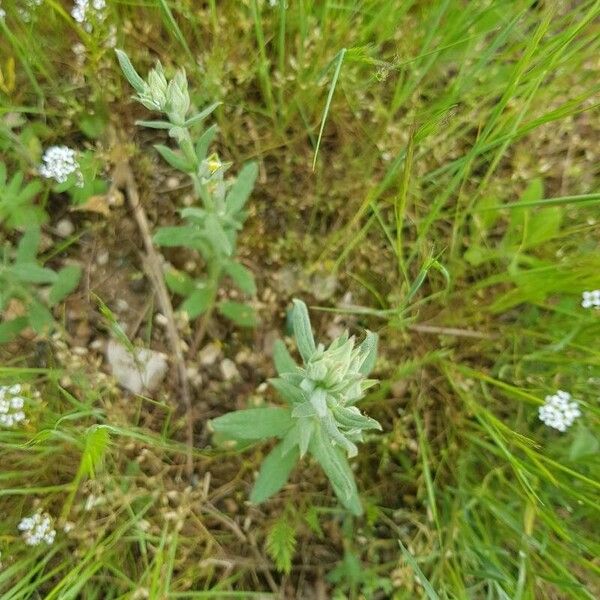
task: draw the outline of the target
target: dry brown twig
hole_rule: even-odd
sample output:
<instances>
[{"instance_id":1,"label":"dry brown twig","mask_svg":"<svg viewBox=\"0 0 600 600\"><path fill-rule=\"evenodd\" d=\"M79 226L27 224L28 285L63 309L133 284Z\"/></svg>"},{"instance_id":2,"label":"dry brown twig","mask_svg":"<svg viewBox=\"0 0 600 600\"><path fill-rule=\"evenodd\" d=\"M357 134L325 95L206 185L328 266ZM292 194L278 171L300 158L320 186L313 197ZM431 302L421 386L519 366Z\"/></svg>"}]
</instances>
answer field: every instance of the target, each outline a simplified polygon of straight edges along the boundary
<instances>
[{"instance_id":1,"label":"dry brown twig","mask_svg":"<svg viewBox=\"0 0 600 600\"><path fill-rule=\"evenodd\" d=\"M193 474L193 414L190 388L182 345L175 322L174 312L168 291L164 282L161 259L153 244L150 226L139 196L137 185L126 155L122 155L116 160L112 178L111 191L118 189L124 190L143 240L146 256L144 261L144 268L151 281L156 293L159 306L166 319L166 329L169 345L176 364L186 418L186 442L187 446L186 463L187 474L191 478Z\"/></svg>"}]
</instances>

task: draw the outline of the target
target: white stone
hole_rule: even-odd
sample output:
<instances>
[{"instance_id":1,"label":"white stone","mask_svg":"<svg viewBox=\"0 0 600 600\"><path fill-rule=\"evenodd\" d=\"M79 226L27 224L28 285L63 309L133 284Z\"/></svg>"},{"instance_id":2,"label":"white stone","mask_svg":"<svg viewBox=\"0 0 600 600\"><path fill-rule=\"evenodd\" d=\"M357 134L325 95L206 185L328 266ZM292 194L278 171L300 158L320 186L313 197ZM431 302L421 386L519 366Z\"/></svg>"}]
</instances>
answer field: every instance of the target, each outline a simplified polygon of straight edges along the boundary
<instances>
[{"instance_id":1,"label":"white stone","mask_svg":"<svg viewBox=\"0 0 600 600\"><path fill-rule=\"evenodd\" d=\"M210 366L214 364L220 355L221 351L220 346L216 343L212 342L205 346L199 353L199 361L201 365L206 366Z\"/></svg>"},{"instance_id":2,"label":"white stone","mask_svg":"<svg viewBox=\"0 0 600 600\"><path fill-rule=\"evenodd\" d=\"M136 349L133 354L126 348L112 339L107 345L106 357L115 378L122 387L136 394L155 391L163 380L167 372L168 364L164 354L144 348Z\"/></svg>"},{"instance_id":3,"label":"white stone","mask_svg":"<svg viewBox=\"0 0 600 600\"><path fill-rule=\"evenodd\" d=\"M223 378L225 381L229 381L240 378L240 375L236 365L231 359L226 358L221 362L220 367Z\"/></svg>"}]
</instances>

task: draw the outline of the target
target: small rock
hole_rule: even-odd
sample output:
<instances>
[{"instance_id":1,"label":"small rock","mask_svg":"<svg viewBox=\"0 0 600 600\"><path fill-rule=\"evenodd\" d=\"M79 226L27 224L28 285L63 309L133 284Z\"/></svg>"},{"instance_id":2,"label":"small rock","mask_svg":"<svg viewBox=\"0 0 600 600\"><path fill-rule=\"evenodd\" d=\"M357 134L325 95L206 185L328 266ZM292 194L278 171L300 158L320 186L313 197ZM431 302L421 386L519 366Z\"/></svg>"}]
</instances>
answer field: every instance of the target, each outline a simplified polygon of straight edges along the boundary
<instances>
[{"instance_id":1,"label":"small rock","mask_svg":"<svg viewBox=\"0 0 600 600\"><path fill-rule=\"evenodd\" d=\"M167 188L172 190L176 188L180 185L180 179L174 176L171 176L167 178L166 183Z\"/></svg>"},{"instance_id":2,"label":"small rock","mask_svg":"<svg viewBox=\"0 0 600 600\"><path fill-rule=\"evenodd\" d=\"M66 238L73 234L75 228L72 222L68 219L61 219L56 225L55 231L57 235L61 237Z\"/></svg>"},{"instance_id":3,"label":"small rock","mask_svg":"<svg viewBox=\"0 0 600 600\"><path fill-rule=\"evenodd\" d=\"M166 327L167 326L169 321L168 320L166 316L161 313L157 313L154 318L155 323L160 326L162 327Z\"/></svg>"},{"instance_id":4,"label":"small rock","mask_svg":"<svg viewBox=\"0 0 600 600\"><path fill-rule=\"evenodd\" d=\"M136 394L140 394L144 392L151 392L157 389L165 377L168 367L168 363L164 354L143 348L135 349L133 353L116 341L112 340L107 343L106 357L115 378L122 387Z\"/></svg>"},{"instance_id":5,"label":"small rock","mask_svg":"<svg viewBox=\"0 0 600 600\"><path fill-rule=\"evenodd\" d=\"M226 381L231 381L235 379L239 379L240 375L236 365L232 360L226 358L221 362L220 367L223 378Z\"/></svg>"},{"instance_id":6,"label":"small rock","mask_svg":"<svg viewBox=\"0 0 600 600\"><path fill-rule=\"evenodd\" d=\"M213 365L221 354L221 350L219 345L213 342L214 343L210 343L201 350L199 354L199 360L200 364L204 366L208 366Z\"/></svg>"},{"instance_id":7,"label":"small rock","mask_svg":"<svg viewBox=\"0 0 600 600\"><path fill-rule=\"evenodd\" d=\"M109 254L108 250L104 250L99 253L96 258L96 263L100 266L105 266L108 264L109 260Z\"/></svg>"}]
</instances>

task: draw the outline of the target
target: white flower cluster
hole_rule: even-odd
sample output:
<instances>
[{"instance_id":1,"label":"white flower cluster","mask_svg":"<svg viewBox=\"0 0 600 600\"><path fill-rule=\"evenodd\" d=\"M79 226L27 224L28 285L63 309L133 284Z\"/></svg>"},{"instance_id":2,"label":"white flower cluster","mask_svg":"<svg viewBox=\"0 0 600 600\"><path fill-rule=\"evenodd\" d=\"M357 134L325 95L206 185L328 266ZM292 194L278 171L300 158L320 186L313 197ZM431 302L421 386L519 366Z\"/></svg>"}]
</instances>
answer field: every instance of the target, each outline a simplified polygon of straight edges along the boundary
<instances>
[{"instance_id":1,"label":"white flower cluster","mask_svg":"<svg viewBox=\"0 0 600 600\"><path fill-rule=\"evenodd\" d=\"M24 404L24 398L20 395L22 387L18 384L11 386L0 386L0 425L7 427L12 427L17 424L26 420L26 416L23 410Z\"/></svg>"},{"instance_id":2,"label":"white flower cluster","mask_svg":"<svg viewBox=\"0 0 600 600\"><path fill-rule=\"evenodd\" d=\"M580 417L581 413L578 403L572 400L571 394L562 390L558 390L556 394L546 396L544 405L539 408L539 419L548 426L563 432L572 425L576 418Z\"/></svg>"},{"instance_id":3,"label":"white flower cluster","mask_svg":"<svg viewBox=\"0 0 600 600\"><path fill-rule=\"evenodd\" d=\"M56 534L53 524L52 518L46 513L38 512L29 517L23 518L17 527L22 533L26 544L32 546L37 546L43 542L50 546L54 542Z\"/></svg>"},{"instance_id":4,"label":"white flower cluster","mask_svg":"<svg viewBox=\"0 0 600 600\"><path fill-rule=\"evenodd\" d=\"M39 168L39 172L43 177L53 179L59 183L64 183L72 173L77 173L78 185L82 185L82 177L79 163L78 163L75 150L71 149L66 146L52 146L45 151L42 158L43 162Z\"/></svg>"},{"instance_id":5,"label":"white flower cluster","mask_svg":"<svg viewBox=\"0 0 600 600\"><path fill-rule=\"evenodd\" d=\"M106 9L106 0L79 0L75 0L75 4L71 12L72 17L83 26L86 31L91 32L93 29L93 25L95 22L102 21L106 18L105 7Z\"/></svg>"},{"instance_id":6,"label":"white flower cluster","mask_svg":"<svg viewBox=\"0 0 600 600\"><path fill-rule=\"evenodd\" d=\"M584 291L582 295L582 299L581 306L585 308L593 308L600 309L600 289L590 291Z\"/></svg>"}]
</instances>

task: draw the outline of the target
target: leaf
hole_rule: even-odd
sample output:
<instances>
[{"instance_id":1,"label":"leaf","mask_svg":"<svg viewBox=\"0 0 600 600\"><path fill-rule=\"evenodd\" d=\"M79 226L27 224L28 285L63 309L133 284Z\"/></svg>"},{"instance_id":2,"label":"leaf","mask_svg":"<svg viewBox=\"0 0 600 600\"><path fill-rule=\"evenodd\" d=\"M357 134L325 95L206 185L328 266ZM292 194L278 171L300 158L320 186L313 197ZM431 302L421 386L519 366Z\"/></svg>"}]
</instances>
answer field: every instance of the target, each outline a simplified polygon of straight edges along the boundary
<instances>
[{"instance_id":1,"label":"leaf","mask_svg":"<svg viewBox=\"0 0 600 600\"><path fill-rule=\"evenodd\" d=\"M275 341L273 348L273 358L276 370L279 375L296 372L298 368L287 348L285 344L282 340L279 339Z\"/></svg>"},{"instance_id":2,"label":"leaf","mask_svg":"<svg viewBox=\"0 0 600 600\"><path fill-rule=\"evenodd\" d=\"M154 243L160 246L167 247L180 246L193 247L193 243L201 236L196 226L190 225L184 226L160 227L153 237Z\"/></svg>"},{"instance_id":3,"label":"leaf","mask_svg":"<svg viewBox=\"0 0 600 600\"><path fill-rule=\"evenodd\" d=\"M57 274L50 269L45 268L35 263L16 263L7 270L17 281L27 283L54 283L57 279Z\"/></svg>"},{"instance_id":4,"label":"leaf","mask_svg":"<svg viewBox=\"0 0 600 600\"><path fill-rule=\"evenodd\" d=\"M213 295L211 288L207 286L203 286L196 289L190 294L180 307L180 311L187 313L190 319L193 319L205 312L211 303Z\"/></svg>"},{"instance_id":5,"label":"leaf","mask_svg":"<svg viewBox=\"0 0 600 600\"><path fill-rule=\"evenodd\" d=\"M286 483L292 470L297 463L299 458L298 448L292 448L286 453L283 452L283 443L279 443L269 454L262 463L258 476L250 496L250 502L254 504L260 504L278 492Z\"/></svg>"},{"instance_id":6,"label":"leaf","mask_svg":"<svg viewBox=\"0 0 600 600\"><path fill-rule=\"evenodd\" d=\"M213 125L206 130L200 137L197 142L195 147L195 151L198 161L201 162L207 157L209 147L215 136L217 132L217 125Z\"/></svg>"},{"instance_id":7,"label":"leaf","mask_svg":"<svg viewBox=\"0 0 600 600\"><path fill-rule=\"evenodd\" d=\"M35 227L26 230L19 241L16 254L16 263L31 263L35 262L39 245L40 237L40 227Z\"/></svg>"},{"instance_id":8,"label":"leaf","mask_svg":"<svg viewBox=\"0 0 600 600\"><path fill-rule=\"evenodd\" d=\"M303 392L300 388L285 380L280 378L269 379L269 383L278 391L285 401L292 405L297 404L304 403L306 399Z\"/></svg>"},{"instance_id":9,"label":"leaf","mask_svg":"<svg viewBox=\"0 0 600 600\"><path fill-rule=\"evenodd\" d=\"M89 476L94 476L102 462L104 456L110 441L109 431L106 426L94 425L87 429L85 440L85 445L81 460L81 473Z\"/></svg>"},{"instance_id":10,"label":"leaf","mask_svg":"<svg viewBox=\"0 0 600 600\"><path fill-rule=\"evenodd\" d=\"M230 214L235 214L242 210L253 189L258 172L258 166L254 161L245 165L241 170L236 180L232 186L227 196L226 201L227 209Z\"/></svg>"},{"instance_id":11,"label":"leaf","mask_svg":"<svg viewBox=\"0 0 600 600\"><path fill-rule=\"evenodd\" d=\"M416 560L405 547L399 539L398 543L405 559L414 571L414 575L418 578L420 584L423 588L429 600L439 600L439 597L430 583L424 575Z\"/></svg>"},{"instance_id":12,"label":"leaf","mask_svg":"<svg viewBox=\"0 0 600 600\"><path fill-rule=\"evenodd\" d=\"M191 117L185 121L184 126L188 127L194 124L202 121L206 119L218 106L223 103L219 101L210 105L199 113Z\"/></svg>"},{"instance_id":13,"label":"leaf","mask_svg":"<svg viewBox=\"0 0 600 600\"><path fill-rule=\"evenodd\" d=\"M232 245L218 217L212 213L208 213L206 217L205 228L205 234L218 253L230 256L233 250Z\"/></svg>"},{"instance_id":14,"label":"leaf","mask_svg":"<svg viewBox=\"0 0 600 600\"><path fill-rule=\"evenodd\" d=\"M213 430L231 440L251 440L255 441L273 437L283 437L293 424L290 412L287 408L271 407L264 407L234 411L212 420L211 425Z\"/></svg>"},{"instance_id":15,"label":"leaf","mask_svg":"<svg viewBox=\"0 0 600 600\"><path fill-rule=\"evenodd\" d=\"M241 327L255 327L258 323L258 321L254 309L250 306L246 304L230 301L225 301L218 304L218 309L221 314Z\"/></svg>"},{"instance_id":16,"label":"leaf","mask_svg":"<svg viewBox=\"0 0 600 600\"><path fill-rule=\"evenodd\" d=\"M169 269L164 275L166 284L171 291L182 296L188 296L194 291L195 283L193 279L185 273L176 269Z\"/></svg>"},{"instance_id":17,"label":"leaf","mask_svg":"<svg viewBox=\"0 0 600 600\"><path fill-rule=\"evenodd\" d=\"M367 331L366 338L361 344L359 348L364 357L363 362L359 369L359 372L365 375L369 375L373 369L376 363L377 357L378 335L372 331Z\"/></svg>"},{"instance_id":18,"label":"leaf","mask_svg":"<svg viewBox=\"0 0 600 600\"><path fill-rule=\"evenodd\" d=\"M288 574L291 572L292 560L296 546L296 530L290 523L286 516L282 515L273 525L269 530L266 541L266 549L268 554L274 561L278 571Z\"/></svg>"},{"instance_id":19,"label":"leaf","mask_svg":"<svg viewBox=\"0 0 600 600\"><path fill-rule=\"evenodd\" d=\"M154 129L170 129L174 126L169 121L151 120L138 120L134 123L139 126L142 126Z\"/></svg>"},{"instance_id":20,"label":"leaf","mask_svg":"<svg viewBox=\"0 0 600 600\"><path fill-rule=\"evenodd\" d=\"M322 427L318 427L313 433L309 448L310 451L324 471L328 478L338 498L344 506L357 516L361 515L363 511L358 494L355 481L349 464L345 456L341 450L332 444Z\"/></svg>"},{"instance_id":21,"label":"leaf","mask_svg":"<svg viewBox=\"0 0 600 600\"><path fill-rule=\"evenodd\" d=\"M32 299L28 307L28 311L29 323L36 333L40 334L45 333L47 329L51 328L54 322L53 316L47 308L40 302Z\"/></svg>"},{"instance_id":22,"label":"leaf","mask_svg":"<svg viewBox=\"0 0 600 600\"><path fill-rule=\"evenodd\" d=\"M305 303L297 298L293 300L294 306L292 316L292 323L295 337L299 351L305 362L309 361L316 349L309 316L307 308Z\"/></svg>"},{"instance_id":23,"label":"leaf","mask_svg":"<svg viewBox=\"0 0 600 600\"><path fill-rule=\"evenodd\" d=\"M61 301L71 293L78 285L81 275L81 268L76 265L70 265L65 267L58 272L57 278L50 290L48 300L49 304L53 306Z\"/></svg>"},{"instance_id":24,"label":"leaf","mask_svg":"<svg viewBox=\"0 0 600 600\"><path fill-rule=\"evenodd\" d=\"M252 295L256 294L256 286L254 277L251 271L241 264L232 260L224 262L223 267L226 272L240 289L247 294Z\"/></svg>"},{"instance_id":25,"label":"leaf","mask_svg":"<svg viewBox=\"0 0 600 600\"><path fill-rule=\"evenodd\" d=\"M161 144L155 144L154 147L168 164L177 169L186 173L194 171L194 165L181 154L175 152L166 146Z\"/></svg>"},{"instance_id":26,"label":"leaf","mask_svg":"<svg viewBox=\"0 0 600 600\"><path fill-rule=\"evenodd\" d=\"M21 331L27 327L28 323L27 317L18 317L14 319L0 323L0 344L8 343L16 337Z\"/></svg>"},{"instance_id":27,"label":"leaf","mask_svg":"<svg viewBox=\"0 0 600 600\"><path fill-rule=\"evenodd\" d=\"M145 82L137 73L126 53L119 49L115 49L120 66L126 78L138 93L142 93L145 88Z\"/></svg>"},{"instance_id":28,"label":"leaf","mask_svg":"<svg viewBox=\"0 0 600 600\"><path fill-rule=\"evenodd\" d=\"M594 455L597 453L600 448L600 443L597 437L587 428L583 426L580 426L577 431L574 439L571 445L569 453L569 458L574 461L576 461L584 457Z\"/></svg>"}]
</instances>

